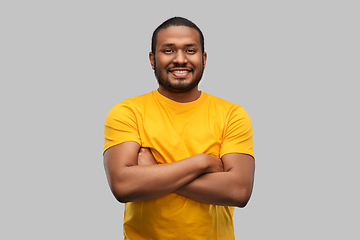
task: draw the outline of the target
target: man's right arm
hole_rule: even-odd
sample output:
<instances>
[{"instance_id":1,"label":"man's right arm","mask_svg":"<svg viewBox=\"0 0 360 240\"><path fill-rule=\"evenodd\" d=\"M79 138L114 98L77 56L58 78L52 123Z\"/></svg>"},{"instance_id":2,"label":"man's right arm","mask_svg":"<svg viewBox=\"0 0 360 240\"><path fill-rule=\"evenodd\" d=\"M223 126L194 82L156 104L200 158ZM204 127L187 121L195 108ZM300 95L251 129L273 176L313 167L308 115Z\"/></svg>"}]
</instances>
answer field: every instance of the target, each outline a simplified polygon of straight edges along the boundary
<instances>
[{"instance_id":1,"label":"man's right arm","mask_svg":"<svg viewBox=\"0 0 360 240\"><path fill-rule=\"evenodd\" d=\"M139 201L156 198L168 194L185 185L205 173L220 172L224 171L222 161L211 155L203 154L198 154L191 157L167 164L145 165L137 165L140 146L138 143L129 141L114 146L106 150L104 154L104 164L107 177L111 190L118 201L123 202L128 202Z\"/></svg>"}]
</instances>

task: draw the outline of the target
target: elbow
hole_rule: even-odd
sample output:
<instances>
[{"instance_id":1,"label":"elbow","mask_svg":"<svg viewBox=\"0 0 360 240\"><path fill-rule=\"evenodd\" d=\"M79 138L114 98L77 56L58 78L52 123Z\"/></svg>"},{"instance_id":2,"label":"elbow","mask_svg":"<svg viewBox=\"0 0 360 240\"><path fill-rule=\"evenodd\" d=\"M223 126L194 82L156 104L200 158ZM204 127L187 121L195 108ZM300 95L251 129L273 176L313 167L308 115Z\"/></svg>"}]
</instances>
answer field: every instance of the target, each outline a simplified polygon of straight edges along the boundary
<instances>
[{"instance_id":1,"label":"elbow","mask_svg":"<svg viewBox=\"0 0 360 240\"><path fill-rule=\"evenodd\" d=\"M233 202L234 200L233 205L240 208L244 208L248 203L250 199L252 191L250 190L252 189L241 189L243 190L238 190L234 195Z\"/></svg>"},{"instance_id":2,"label":"elbow","mask_svg":"<svg viewBox=\"0 0 360 240\"><path fill-rule=\"evenodd\" d=\"M130 199L128 195L121 193L113 191L113 194L117 201L121 203L125 203L130 202Z\"/></svg>"},{"instance_id":3,"label":"elbow","mask_svg":"<svg viewBox=\"0 0 360 240\"><path fill-rule=\"evenodd\" d=\"M125 196L120 195L116 194L113 194L117 201L121 203L126 203L131 201Z\"/></svg>"},{"instance_id":4,"label":"elbow","mask_svg":"<svg viewBox=\"0 0 360 240\"><path fill-rule=\"evenodd\" d=\"M126 187L121 185L122 184L111 184L111 186L110 187L113 194L117 201L118 201L121 203L125 203L133 201L131 191L129 191Z\"/></svg>"},{"instance_id":5,"label":"elbow","mask_svg":"<svg viewBox=\"0 0 360 240\"><path fill-rule=\"evenodd\" d=\"M241 200L243 201L238 201L236 205L236 207L240 208L244 208L247 204L249 200Z\"/></svg>"}]
</instances>

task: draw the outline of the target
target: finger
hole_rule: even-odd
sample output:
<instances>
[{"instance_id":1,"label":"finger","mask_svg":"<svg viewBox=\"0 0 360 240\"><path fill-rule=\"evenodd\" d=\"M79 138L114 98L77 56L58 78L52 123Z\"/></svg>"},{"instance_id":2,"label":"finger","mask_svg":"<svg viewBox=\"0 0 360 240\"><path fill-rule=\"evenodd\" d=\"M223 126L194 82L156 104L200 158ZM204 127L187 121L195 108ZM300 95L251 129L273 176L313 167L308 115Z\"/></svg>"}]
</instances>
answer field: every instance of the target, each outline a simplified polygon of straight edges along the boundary
<instances>
[{"instance_id":1,"label":"finger","mask_svg":"<svg viewBox=\"0 0 360 240\"><path fill-rule=\"evenodd\" d=\"M149 150L147 149L149 148L143 148L142 146L139 150L139 153L144 153Z\"/></svg>"}]
</instances>

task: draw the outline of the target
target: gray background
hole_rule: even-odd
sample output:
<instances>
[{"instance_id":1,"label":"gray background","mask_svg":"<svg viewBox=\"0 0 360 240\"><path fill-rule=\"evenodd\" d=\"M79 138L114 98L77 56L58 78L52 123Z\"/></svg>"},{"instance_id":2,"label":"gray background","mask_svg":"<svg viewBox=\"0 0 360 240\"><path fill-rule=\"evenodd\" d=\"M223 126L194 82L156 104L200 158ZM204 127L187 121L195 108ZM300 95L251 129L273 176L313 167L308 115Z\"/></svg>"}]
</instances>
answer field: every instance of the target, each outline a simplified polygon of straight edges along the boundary
<instances>
[{"instance_id":1,"label":"gray background","mask_svg":"<svg viewBox=\"0 0 360 240\"><path fill-rule=\"evenodd\" d=\"M154 90L157 86L148 58L152 31L166 19L175 16L184 16L195 22L204 32L208 62L200 89L244 106L253 121L256 162L256 180L251 201L245 209L236 209L234 219L237 239L359 239L359 178L358 174L359 118L359 21L359 4L355 1L305 1L227 1L213 2L183 1L179 2L163 1L93 1L1 1L0 5L1 149L0 177L1 191L0 219L1 223L0 239L122 239L123 205L116 202L107 185L102 163L103 123L107 113L118 101Z\"/></svg>"}]
</instances>

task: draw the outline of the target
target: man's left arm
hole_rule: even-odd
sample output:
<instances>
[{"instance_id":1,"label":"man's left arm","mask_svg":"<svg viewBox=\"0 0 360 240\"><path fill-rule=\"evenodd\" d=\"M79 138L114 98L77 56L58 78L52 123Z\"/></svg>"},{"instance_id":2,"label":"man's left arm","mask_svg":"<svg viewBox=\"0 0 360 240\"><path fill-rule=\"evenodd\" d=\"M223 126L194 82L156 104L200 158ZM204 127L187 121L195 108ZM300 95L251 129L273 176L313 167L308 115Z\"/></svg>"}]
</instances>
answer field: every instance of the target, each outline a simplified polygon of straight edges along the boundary
<instances>
[{"instance_id":1,"label":"man's left arm","mask_svg":"<svg viewBox=\"0 0 360 240\"><path fill-rule=\"evenodd\" d=\"M253 157L247 154L235 153L224 154L222 159L224 166L224 172L204 174L186 185L176 190L175 193L194 200L197 201L210 204L230 206L245 207L250 198L252 191L254 179L255 161Z\"/></svg>"},{"instance_id":2,"label":"man's left arm","mask_svg":"<svg viewBox=\"0 0 360 240\"><path fill-rule=\"evenodd\" d=\"M224 172L210 173L204 174L176 190L175 193L199 202L217 205L231 206L244 207L250 198L252 191L254 179L255 161L253 157L247 154L235 153L224 154L222 158L224 166ZM138 165L146 165L157 164L150 150L146 148L142 148L138 156Z\"/></svg>"}]
</instances>

